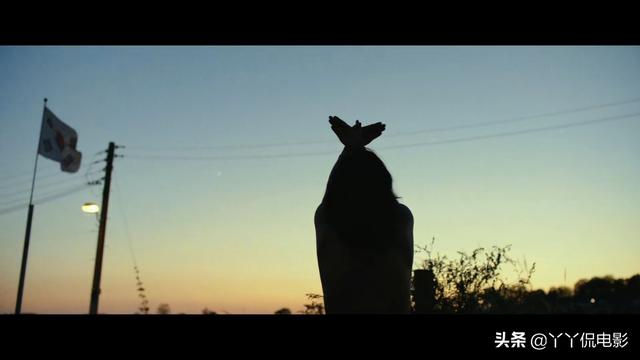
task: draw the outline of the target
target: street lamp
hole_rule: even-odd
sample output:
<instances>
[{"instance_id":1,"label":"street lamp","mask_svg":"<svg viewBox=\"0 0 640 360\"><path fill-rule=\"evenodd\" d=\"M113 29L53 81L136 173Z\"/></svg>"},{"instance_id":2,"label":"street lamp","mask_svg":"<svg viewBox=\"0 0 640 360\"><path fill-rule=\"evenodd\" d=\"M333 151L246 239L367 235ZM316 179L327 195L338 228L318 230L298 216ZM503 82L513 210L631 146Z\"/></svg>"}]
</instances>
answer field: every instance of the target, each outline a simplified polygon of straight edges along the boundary
<instances>
[{"instance_id":1,"label":"street lamp","mask_svg":"<svg viewBox=\"0 0 640 360\"><path fill-rule=\"evenodd\" d=\"M99 213L100 209L100 207L98 204L91 202L86 202L88 203L84 203L81 208L83 212L91 214L95 214Z\"/></svg>"},{"instance_id":2,"label":"street lamp","mask_svg":"<svg viewBox=\"0 0 640 360\"><path fill-rule=\"evenodd\" d=\"M95 214L96 221L96 225L97 225L99 229L99 222L100 222L99 218L100 206L97 204L93 202L87 202L83 204L81 208L84 213L91 214Z\"/></svg>"}]
</instances>

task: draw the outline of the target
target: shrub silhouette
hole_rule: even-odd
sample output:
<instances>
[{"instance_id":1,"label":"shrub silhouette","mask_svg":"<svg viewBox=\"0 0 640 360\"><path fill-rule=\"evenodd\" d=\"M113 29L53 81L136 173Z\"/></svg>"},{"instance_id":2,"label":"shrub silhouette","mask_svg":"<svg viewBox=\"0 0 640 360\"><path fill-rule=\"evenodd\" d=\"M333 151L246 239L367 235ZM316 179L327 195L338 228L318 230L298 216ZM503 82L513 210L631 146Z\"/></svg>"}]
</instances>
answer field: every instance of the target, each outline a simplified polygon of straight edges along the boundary
<instances>
[{"instance_id":1,"label":"shrub silhouette","mask_svg":"<svg viewBox=\"0 0 640 360\"><path fill-rule=\"evenodd\" d=\"M430 244L424 247L416 246L416 253L427 255L419 267L433 271L434 277L434 297L435 303L433 311L437 313L466 313L511 311L512 305L521 304L526 301L531 301L529 292L531 276L535 270L535 263L529 268L526 261L522 264L515 261L508 256L511 246L499 247L494 246L489 249L478 248L469 253L459 251L457 259L451 259L433 251L434 238ZM519 279L514 283L508 283L503 276L503 267L508 264L512 265L518 274Z\"/></svg>"}]
</instances>

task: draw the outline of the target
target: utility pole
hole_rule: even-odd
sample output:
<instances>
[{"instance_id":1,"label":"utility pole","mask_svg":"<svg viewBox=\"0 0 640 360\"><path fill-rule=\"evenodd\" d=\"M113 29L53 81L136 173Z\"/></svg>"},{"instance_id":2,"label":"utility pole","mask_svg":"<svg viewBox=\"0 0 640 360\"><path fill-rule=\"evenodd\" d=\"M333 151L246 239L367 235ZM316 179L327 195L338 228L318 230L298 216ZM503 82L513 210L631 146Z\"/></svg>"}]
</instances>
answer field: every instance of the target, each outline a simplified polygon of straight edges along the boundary
<instances>
[{"instance_id":1,"label":"utility pole","mask_svg":"<svg viewBox=\"0 0 640 360\"><path fill-rule=\"evenodd\" d=\"M100 212L100 220L98 240L93 281L91 296L90 309L89 314L98 314L98 307L100 292L100 287L102 267L104 246L108 209L111 177L113 166L114 154L116 146L114 142L110 142L107 151L107 153L103 193L102 202Z\"/></svg>"}]
</instances>

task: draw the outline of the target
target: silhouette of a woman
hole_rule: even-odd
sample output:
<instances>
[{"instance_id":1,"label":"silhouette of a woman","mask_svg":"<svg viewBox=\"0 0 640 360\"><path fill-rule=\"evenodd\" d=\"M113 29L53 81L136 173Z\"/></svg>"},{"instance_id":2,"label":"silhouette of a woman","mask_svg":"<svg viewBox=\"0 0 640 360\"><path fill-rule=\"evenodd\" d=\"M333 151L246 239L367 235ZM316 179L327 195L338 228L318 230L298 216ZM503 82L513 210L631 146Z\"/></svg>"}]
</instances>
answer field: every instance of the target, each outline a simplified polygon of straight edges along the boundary
<instances>
[{"instance_id":1,"label":"silhouette of a woman","mask_svg":"<svg viewBox=\"0 0 640 360\"><path fill-rule=\"evenodd\" d=\"M413 218L410 210L398 202L392 188L392 177L381 160L365 146L381 134L385 127L381 122L363 127L358 120L352 128L337 117L329 117L332 128L345 147L331 171L323 199L315 214L315 220L317 255L323 291L325 309L328 314L337 313L410 313L410 287L413 258Z\"/></svg>"}]
</instances>

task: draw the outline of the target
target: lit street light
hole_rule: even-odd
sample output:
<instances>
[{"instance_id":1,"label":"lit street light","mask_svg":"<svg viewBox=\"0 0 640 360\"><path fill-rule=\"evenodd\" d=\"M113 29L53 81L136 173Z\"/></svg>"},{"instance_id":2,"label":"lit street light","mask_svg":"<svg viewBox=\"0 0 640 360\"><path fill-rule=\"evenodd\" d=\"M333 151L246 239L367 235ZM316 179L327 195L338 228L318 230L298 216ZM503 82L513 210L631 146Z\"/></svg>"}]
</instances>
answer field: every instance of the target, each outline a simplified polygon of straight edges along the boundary
<instances>
[{"instance_id":1,"label":"lit street light","mask_svg":"<svg viewBox=\"0 0 640 360\"><path fill-rule=\"evenodd\" d=\"M100 210L100 206L97 204L92 202L88 202L82 205L82 211L86 213L93 214L97 214Z\"/></svg>"}]
</instances>

